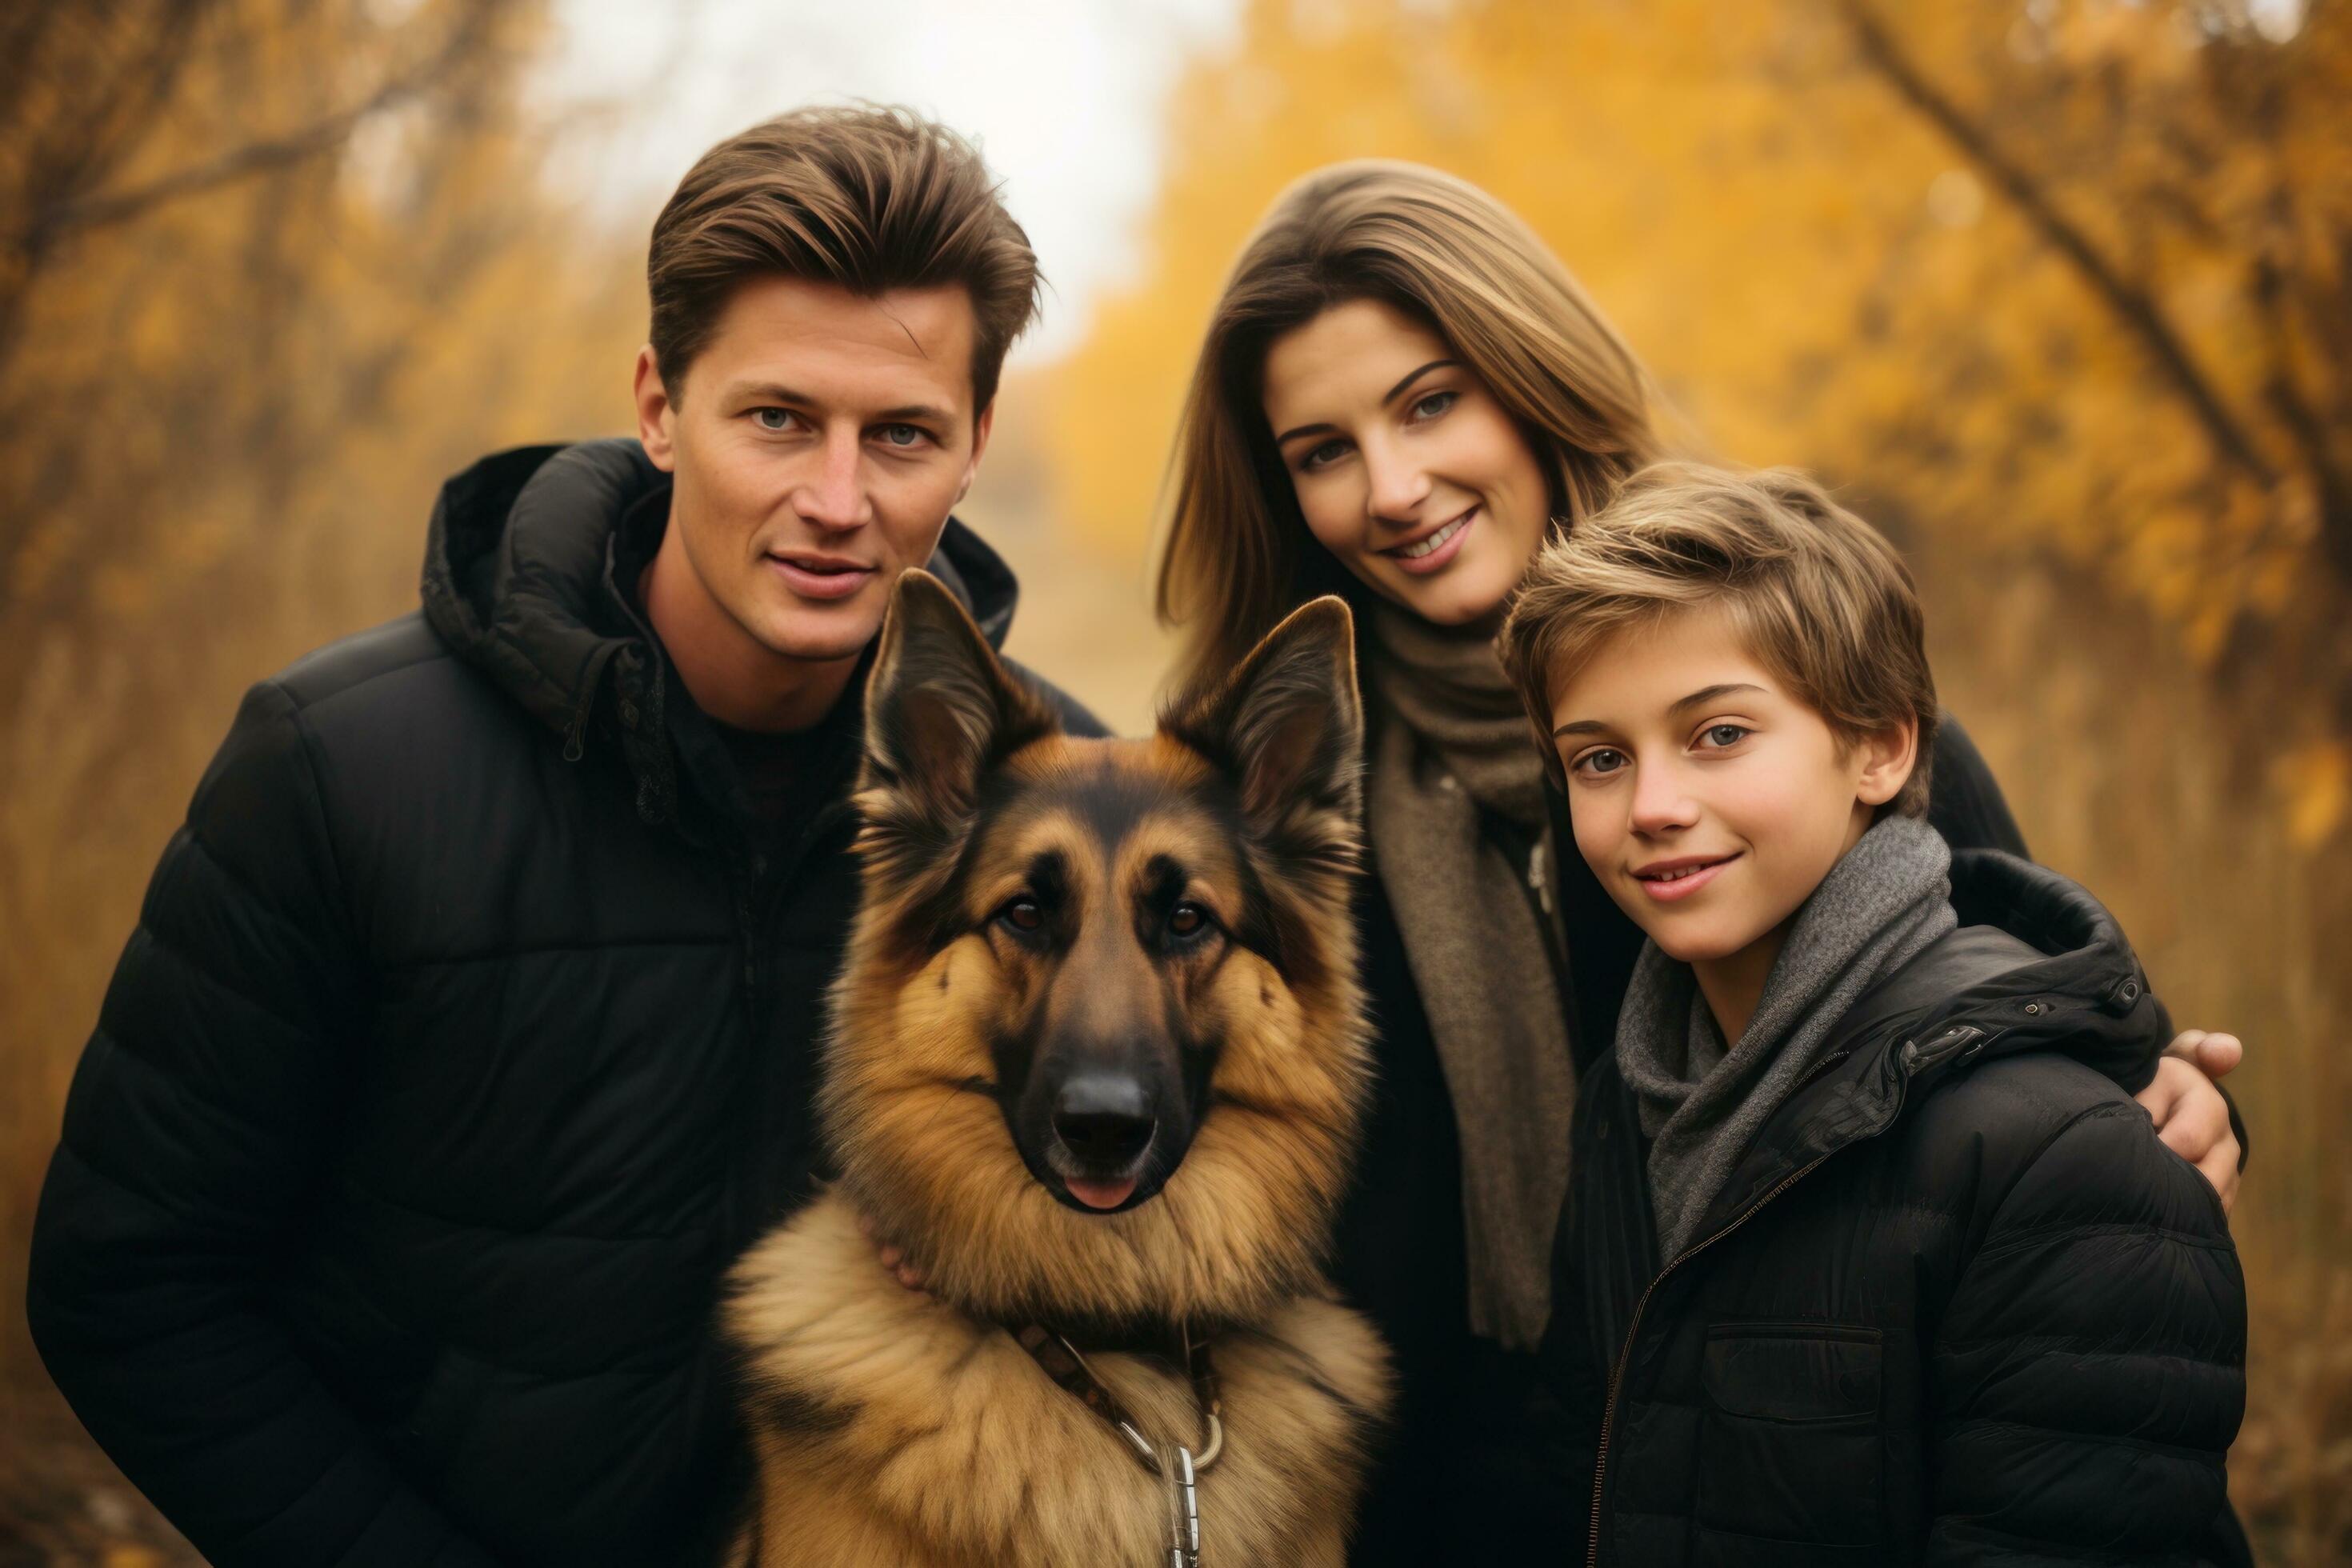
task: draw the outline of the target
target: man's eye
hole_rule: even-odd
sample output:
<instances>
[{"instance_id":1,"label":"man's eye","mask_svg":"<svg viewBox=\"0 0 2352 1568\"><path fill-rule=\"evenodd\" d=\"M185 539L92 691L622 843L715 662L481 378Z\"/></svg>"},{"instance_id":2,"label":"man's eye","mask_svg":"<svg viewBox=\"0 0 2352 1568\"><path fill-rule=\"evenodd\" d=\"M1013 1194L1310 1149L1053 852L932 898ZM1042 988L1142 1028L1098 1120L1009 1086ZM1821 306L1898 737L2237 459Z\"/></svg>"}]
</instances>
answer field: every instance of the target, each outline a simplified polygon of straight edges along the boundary
<instances>
[{"instance_id":1,"label":"man's eye","mask_svg":"<svg viewBox=\"0 0 2352 1568\"><path fill-rule=\"evenodd\" d=\"M1603 748L1586 752L1575 762L1574 767L1590 774L1607 774L1620 770L1627 762L1622 752L1614 750Z\"/></svg>"},{"instance_id":2,"label":"man's eye","mask_svg":"<svg viewBox=\"0 0 2352 1568\"><path fill-rule=\"evenodd\" d=\"M918 426L903 424L891 424L880 427L879 434L887 444L902 448L914 447L923 440L927 433Z\"/></svg>"},{"instance_id":3,"label":"man's eye","mask_svg":"<svg viewBox=\"0 0 2352 1568\"><path fill-rule=\"evenodd\" d=\"M1460 394L1453 389L1430 393L1415 402L1411 411L1413 417L1423 420L1438 417L1449 410L1458 399Z\"/></svg>"},{"instance_id":4,"label":"man's eye","mask_svg":"<svg viewBox=\"0 0 2352 1568\"><path fill-rule=\"evenodd\" d=\"M1034 933L1043 927L1043 909L1034 900L1024 897L1013 900L998 913L998 920L1012 930L1025 934Z\"/></svg>"},{"instance_id":5,"label":"man's eye","mask_svg":"<svg viewBox=\"0 0 2352 1568\"><path fill-rule=\"evenodd\" d=\"M1726 723L1710 726L1705 732L1703 737L1708 744L1719 748L1733 745L1752 732L1746 726Z\"/></svg>"},{"instance_id":6,"label":"man's eye","mask_svg":"<svg viewBox=\"0 0 2352 1568\"><path fill-rule=\"evenodd\" d=\"M779 433L791 428L795 416L790 410L775 407L761 407L753 411L754 421L763 430Z\"/></svg>"}]
</instances>

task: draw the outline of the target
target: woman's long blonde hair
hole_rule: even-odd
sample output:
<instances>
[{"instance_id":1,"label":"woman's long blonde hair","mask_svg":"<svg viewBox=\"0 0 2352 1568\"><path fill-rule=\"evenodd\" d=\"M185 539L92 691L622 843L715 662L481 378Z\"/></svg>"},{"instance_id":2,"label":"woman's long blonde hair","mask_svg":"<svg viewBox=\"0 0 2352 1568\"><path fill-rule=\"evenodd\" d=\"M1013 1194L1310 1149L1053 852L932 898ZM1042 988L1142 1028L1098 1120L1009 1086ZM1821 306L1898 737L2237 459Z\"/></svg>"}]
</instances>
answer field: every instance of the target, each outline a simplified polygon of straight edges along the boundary
<instances>
[{"instance_id":1,"label":"woman's long blonde hair","mask_svg":"<svg viewBox=\"0 0 2352 1568\"><path fill-rule=\"evenodd\" d=\"M1354 580L1308 533L1264 411L1262 371L1271 342L1337 303L1375 298L1431 324L1512 416L1548 466L1553 516L1570 521L1603 505L1625 477L1660 455L1644 370L1571 276L1525 223L1476 186L1431 168L1400 162L1363 161L1332 165L1302 178L1279 197L1245 247L1213 313L1184 406L1171 468L1172 505L1157 566L1156 607L1162 621L1183 629L1179 683L1188 685L1234 667L1287 611L1319 592L1354 593Z\"/></svg>"}]
</instances>

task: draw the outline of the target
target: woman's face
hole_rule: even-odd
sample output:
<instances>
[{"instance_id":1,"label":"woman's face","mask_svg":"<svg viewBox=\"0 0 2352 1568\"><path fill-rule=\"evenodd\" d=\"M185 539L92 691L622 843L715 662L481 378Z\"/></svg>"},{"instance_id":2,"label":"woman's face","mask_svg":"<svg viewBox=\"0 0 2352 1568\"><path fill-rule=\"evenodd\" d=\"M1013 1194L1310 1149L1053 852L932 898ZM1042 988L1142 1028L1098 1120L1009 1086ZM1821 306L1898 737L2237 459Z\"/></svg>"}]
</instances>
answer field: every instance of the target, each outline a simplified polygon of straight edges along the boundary
<instances>
[{"instance_id":1,"label":"woman's face","mask_svg":"<svg viewBox=\"0 0 2352 1568\"><path fill-rule=\"evenodd\" d=\"M1517 584L1544 538L1549 508L1543 467L1508 415L1445 341L1428 327L1380 300L1358 300L1335 306L1275 341L1266 356L1262 384L1265 412L1310 532L1349 571L1386 598L1434 624L1461 625L1487 616Z\"/></svg>"}]
</instances>

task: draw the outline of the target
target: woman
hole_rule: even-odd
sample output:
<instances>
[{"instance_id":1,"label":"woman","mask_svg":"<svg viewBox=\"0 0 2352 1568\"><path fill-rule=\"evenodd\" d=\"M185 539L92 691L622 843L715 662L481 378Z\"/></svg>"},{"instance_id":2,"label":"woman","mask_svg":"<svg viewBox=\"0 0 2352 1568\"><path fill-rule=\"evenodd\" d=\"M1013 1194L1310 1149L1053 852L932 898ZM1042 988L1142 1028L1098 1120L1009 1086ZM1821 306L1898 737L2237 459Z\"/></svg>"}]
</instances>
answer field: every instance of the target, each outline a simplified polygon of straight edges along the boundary
<instances>
[{"instance_id":1,"label":"woman","mask_svg":"<svg viewBox=\"0 0 2352 1568\"><path fill-rule=\"evenodd\" d=\"M1475 187L1428 168L1367 161L1309 174L1280 197L1244 249L1213 315L1184 410L1159 581L1160 614L1184 632L1183 679L1227 668L1288 610L1318 593L1339 592L1356 605L1368 719L1367 823L1372 871L1360 895L1367 984L1381 1033L1381 1079L1354 1190L1340 1220L1337 1279L1389 1335L1402 1379L1397 1436L1357 1530L1359 1562L1507 1561L1572 1548L1584 1522L1538 1502L1560 1484L1519 1426L1542 1397L1536 1356L1549 1313L1552 1239L1565 1194L1575 1072L1612 1030L1640 937L1560 844L1565 808L1548 792L1528 725L1491 650L1502 607L1548 531L1591 512L1632 473L1663 453L1642 366L1532 230ZM2170 1057L2143 1099L2178 1150L2232 1195L2239 1152L2224 1100L2198 1067ZM1936 750L1931 820L1954 845L2025 847L1996 784L1958 726L1947 722ZM2236 1041L2189 1034L2175 1045L2218 1074L2236 1062Z\"/></svg>"}]
</instances>

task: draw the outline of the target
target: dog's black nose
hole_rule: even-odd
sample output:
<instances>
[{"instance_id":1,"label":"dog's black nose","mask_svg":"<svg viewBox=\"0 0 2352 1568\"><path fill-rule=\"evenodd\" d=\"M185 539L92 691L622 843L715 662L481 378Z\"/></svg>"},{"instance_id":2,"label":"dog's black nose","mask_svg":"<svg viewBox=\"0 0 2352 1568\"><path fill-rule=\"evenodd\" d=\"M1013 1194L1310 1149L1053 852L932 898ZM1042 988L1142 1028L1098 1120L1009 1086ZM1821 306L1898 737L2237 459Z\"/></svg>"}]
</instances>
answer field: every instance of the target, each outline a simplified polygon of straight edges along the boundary
<instances>
[{"instance_id":1,"label":"dog's black nose","mask_svg":"<svg viewBox=\"0 0 2352 1568\"><path fill-rule=\"evenodd\" d=\"M1052 1120L1055 1132L1073 1155L1098 1170L1118 1170L1131 1164L1151 1141L1156 1123L1145 1088L1133 1078L1118 1074L1083 1073L1065 1082L1058 1094Z\"/></svg>"}]
</instances>

